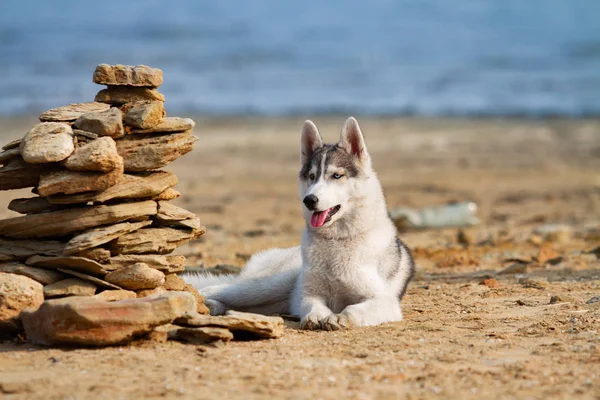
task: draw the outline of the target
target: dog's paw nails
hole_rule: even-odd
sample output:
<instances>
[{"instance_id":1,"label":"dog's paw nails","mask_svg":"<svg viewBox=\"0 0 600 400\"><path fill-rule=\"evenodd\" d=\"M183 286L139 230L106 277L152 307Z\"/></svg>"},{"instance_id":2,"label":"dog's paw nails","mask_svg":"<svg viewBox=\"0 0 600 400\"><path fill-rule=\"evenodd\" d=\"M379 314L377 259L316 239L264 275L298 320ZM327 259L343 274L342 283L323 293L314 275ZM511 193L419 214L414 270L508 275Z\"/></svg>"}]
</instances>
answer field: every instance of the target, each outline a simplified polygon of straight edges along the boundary
<instances>
[{"instance_id":1,"label":"dog's paw nails","mask_svg":"<svg viewBox=\"0 0 600 400\"><path fill-rule=\"evenodd\" d=\"M345 329L349 328L353 325L350 320L346 315L342 314L335 314L329 316L322 321L321 322L321 328L328 331L333 331Z\"/></svg>"},{"instance_id":2,"label":"dog's paw nails","mask_svg":"<svg viewBox=\"0 0 600 400\"><path fill-rule=\"evenodd\" d=\"M320 329L320 324L318 319L317 316L309 314L301 320L301 324L300 325L301 329L308 330L316 330Z\"/></svg>"}]
</instances>

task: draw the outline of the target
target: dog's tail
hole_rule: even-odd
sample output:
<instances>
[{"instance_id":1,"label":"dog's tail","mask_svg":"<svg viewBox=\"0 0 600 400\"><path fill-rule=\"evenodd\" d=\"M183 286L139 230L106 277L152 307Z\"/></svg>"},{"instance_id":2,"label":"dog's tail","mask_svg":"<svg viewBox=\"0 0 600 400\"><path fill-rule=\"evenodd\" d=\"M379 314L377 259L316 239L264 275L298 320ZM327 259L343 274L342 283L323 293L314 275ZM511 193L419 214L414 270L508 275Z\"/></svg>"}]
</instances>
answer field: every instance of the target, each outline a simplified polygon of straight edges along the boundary
<instances>
[{"instance_id":1,"label":"dog's tail","mask_svg":"<svg viewBox=\"0 0 600 400\"><path fill-rule=\"evenodd\" d=\"M203 288L215 285L219 285L223 284L232 283L237 279L237 275L231 274L223 274L219 275L213 274L209 272L183 272L182 277L185 281L195 287L197 290L202 291Z\"/></svg>"}]
</instances>

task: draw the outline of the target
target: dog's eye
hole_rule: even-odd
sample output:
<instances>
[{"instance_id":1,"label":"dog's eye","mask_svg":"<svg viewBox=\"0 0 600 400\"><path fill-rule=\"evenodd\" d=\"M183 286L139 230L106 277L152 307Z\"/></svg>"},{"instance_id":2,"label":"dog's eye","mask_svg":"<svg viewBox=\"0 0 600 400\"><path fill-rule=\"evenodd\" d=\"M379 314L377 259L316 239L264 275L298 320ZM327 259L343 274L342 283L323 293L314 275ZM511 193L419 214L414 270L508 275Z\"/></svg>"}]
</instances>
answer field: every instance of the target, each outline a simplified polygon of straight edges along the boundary
<instances>
[{"instance_id":1,"label":"dog's eye","mask_svg":"<svg viewBox=\"0 0 600 400\"><path fill-rule=\"evenodd\" d=\"M339 179L344 175L336 173L335 173L331 176L335 179Z\"/></svg>"},{"instance_id":2,"label":"dog's eye","mask_svg":"<svg viewBox=\"0 0 600 400\"><path fill-rule=\"evenodd\" d=\"M309 178L311 181L315 179L315 174L313 173L312 172L309 176Z\"/></svg>"}]
</instances>

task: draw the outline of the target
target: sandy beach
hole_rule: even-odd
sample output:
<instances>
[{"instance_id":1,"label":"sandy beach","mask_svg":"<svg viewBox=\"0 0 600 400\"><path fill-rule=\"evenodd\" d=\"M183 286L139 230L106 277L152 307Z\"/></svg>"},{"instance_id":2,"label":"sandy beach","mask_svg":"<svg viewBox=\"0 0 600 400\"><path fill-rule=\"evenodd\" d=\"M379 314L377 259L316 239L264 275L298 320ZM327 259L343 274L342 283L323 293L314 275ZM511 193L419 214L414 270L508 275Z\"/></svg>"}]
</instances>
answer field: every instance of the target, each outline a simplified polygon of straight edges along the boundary
<instances>
[{"instance_id":1,"label":"sandy beach","mask_svg":"<svg viewBox=\"0 0 600 400\"><path fill-rule=\"evenodd\" d=\"M407 231L400 234L416 257L418 271L403 301L404 322L332 333L300 331L292 320L281 340L231 343L223 347L206 347L141 340L130 346L99 349L47 349L20 342L0 343L0 391L6 399L47 398L195 398L199 399L306 398L529 398L600 399L600 301L586 303L600 292L600 120L359 118L375 168L383 184L389 207L420 207L466 200L477 202L481 224L465 230L468 243L457 241L458 229ZM174 202L199 215L208 232L201 239L176 250L187 257L187 267L242 266L251 254L268 248L298 245L304 222L297 193L300 130L304 118L196 118L195 134L200 138L192 152L165 168L177 174L182 197ZM3 144L23 136L35 122L35 117L9 117L0 119L0 140ZM336 142L344 116L313 118L327 142ZM29 189L0 193L0 219L17 215L6 208L11 198L31 196ZM495 274L516 260L527 260L519 273ZM557 252L560 259L551 263L540 262L540 250ZM565 227L544 236L532 232L558 223Z\"/></svg>"}]
</instances>

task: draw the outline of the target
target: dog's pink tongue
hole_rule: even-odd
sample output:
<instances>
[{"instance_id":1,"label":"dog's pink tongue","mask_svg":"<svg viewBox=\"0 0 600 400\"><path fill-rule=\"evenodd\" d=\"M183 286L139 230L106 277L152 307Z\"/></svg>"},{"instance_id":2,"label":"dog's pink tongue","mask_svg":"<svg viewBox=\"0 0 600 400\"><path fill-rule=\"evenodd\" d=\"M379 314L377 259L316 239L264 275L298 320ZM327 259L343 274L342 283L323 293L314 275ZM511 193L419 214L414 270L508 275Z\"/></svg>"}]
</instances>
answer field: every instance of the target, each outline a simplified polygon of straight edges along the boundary
<instances>
[{"instance_id":1,"label":"dog's pink tongue","mask_svg":"<svg viewBox=\"0 0 600 400\"><path fill-rule=\"evenodd\" d=\"M315 212L312 214L311 221L311 225L314 227L321 227L324 223L327 217L328 211L330 210L324 210L326 211Z\"/></svg>"}]
</instances>

